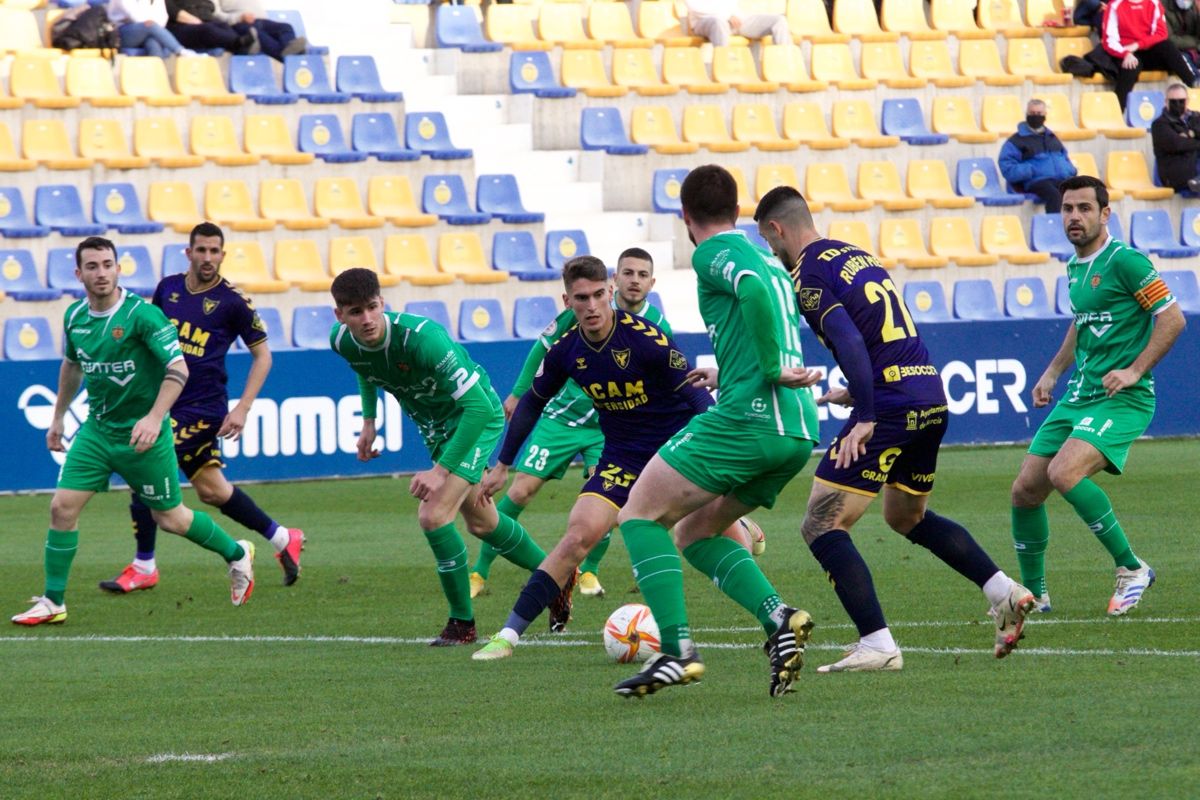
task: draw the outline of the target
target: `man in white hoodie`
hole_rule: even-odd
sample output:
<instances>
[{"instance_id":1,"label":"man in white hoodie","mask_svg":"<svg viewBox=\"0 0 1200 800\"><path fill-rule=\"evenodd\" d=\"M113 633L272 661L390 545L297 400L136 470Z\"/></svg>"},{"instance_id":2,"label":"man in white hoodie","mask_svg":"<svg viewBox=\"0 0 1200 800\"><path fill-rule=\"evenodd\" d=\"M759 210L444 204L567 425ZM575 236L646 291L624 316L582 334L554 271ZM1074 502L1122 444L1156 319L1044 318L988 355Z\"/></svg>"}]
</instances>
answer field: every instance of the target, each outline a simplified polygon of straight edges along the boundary
<instances>
[{"instance_id":1,"label":"man in white hoodie","mask_svg":"<svg viewBox=\"0 0 1200 800\"><path fill-rule=\"evenodd\" d=\"M792 40L786 19L783 15L756 14L741 16L738 0L687 0L688 18L688 28L691 33L706 38L715 46L729 45L730 36L734 34L751 39L759 39L771 34L775 44L791 44Z\"/></svg>"}]
</instances>

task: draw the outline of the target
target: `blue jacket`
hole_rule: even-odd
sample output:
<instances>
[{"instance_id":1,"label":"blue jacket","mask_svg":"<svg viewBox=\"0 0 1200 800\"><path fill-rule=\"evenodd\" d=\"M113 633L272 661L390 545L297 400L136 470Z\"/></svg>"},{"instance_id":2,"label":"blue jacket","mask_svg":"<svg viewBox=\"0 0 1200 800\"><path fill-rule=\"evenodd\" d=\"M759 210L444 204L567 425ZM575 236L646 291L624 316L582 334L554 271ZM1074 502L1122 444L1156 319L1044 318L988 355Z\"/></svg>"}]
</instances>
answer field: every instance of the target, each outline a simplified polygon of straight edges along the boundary
<instances>
[{"instance_id":1,"label":"blue jacket","mask_svg":"<svg viewBox=\"0 0 1200 800\"><path fill-rule=\"evenodd\" d=\"M1078 174L1075 166L1071 163L1061 141L1045 126L1040 133L1036 133L1024 122L1020 122L1016 133L1005 142L999 156L999 169L1014 191L1022 191L1025 184L1044 179L1063 180Z\"/></svg>"}]
</instances>

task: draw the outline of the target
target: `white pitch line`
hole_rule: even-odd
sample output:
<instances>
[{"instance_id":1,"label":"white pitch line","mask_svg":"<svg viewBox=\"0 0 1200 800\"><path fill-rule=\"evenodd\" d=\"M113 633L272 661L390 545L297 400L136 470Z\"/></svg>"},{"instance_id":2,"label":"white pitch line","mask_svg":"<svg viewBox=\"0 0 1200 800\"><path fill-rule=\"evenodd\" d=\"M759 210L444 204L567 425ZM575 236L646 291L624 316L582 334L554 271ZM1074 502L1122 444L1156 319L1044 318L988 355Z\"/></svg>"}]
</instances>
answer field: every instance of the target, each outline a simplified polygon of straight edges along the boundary
<instances>
[{"instance_id":1,"label":"white pitch line","mask_svg":"<svg viewBox=\"0 0 1200 800\"><path fill-rule=\"evenodd\" d=\"M184 753L180 754L172 753L161 753L150 756L146 759L146 763L189 762L214 763L235 757L235 753L205 754L198 754Z\"/></svg>"}]
</instances>

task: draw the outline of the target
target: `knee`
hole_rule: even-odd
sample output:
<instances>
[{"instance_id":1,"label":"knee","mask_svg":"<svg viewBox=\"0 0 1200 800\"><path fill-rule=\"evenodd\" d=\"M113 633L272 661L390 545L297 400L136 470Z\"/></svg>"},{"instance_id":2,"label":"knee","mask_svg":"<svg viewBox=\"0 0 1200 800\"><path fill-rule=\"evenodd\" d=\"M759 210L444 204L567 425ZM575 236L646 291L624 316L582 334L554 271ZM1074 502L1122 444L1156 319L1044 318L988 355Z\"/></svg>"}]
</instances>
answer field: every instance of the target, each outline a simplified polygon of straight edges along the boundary
<instances>
[{"instance_id":1,"label":"knee","mask_svg":"<svg viewBox=\"0 0 1200 800\"><path fill-rule=\"evenodd\" d=\"M898 509L890 509L884 508L884 515L885 521L891 529L902 536L906 536L920 523L924 516L924 510Z\"/></svg>"},{"instance_id":2,"label":"knee","mask_svg":"<svg viewBox=\"0 0 1200 800\"><path fill-rule=\"evenodd\" d=\"M453 515L432 507L427 504L422 504L422 508L418 509L418 523L422 530L426 532L432 531L444 526L453 520Z\"/></svg>"},{"instance_id":3,"label":"knee","mask_svg":"<svg viewBox=\"0 0 1200 800\"><path fill-rule=\"evenodd\" d=\"M74 530L78 519L78 510L73 507L68 505L57 498L51 500L50 511L51 527L57 530Z\"/></svg>"},{"instance_id":4,"label":"knee","mask_svg":"<svg viewBox=\"0 0 1200 800\"><path fill-rule=\"evenodd\" d=\"M801 524L801 532L806 544L811 546L819 537L828 531L827 526L819 523L810 515L806 514Z\"/></svg>"},{"instance_id":5,"label":"knee","mask_svg":"<svg viewBox=\"0 0 1200 800\"><path fill-rule=\"evenodd\" d=\"M192 486L196 490L198 499L203 503L210 506L218 508L223 505L228 501L229 497L223 497L221 492L210 487L198 485Z\"/></svg>"},{"instance_id":6,"label":"knee","mask_svg":"<svg viewBox=\"0 0 1200 800\"><path fill-rule=\"evenodd\" d=\"M493 532L496 528L496 524L495 520L489 520L481 516L472 515L470 516L464 515L465 526L469 534L476 537L481 538ZM433 528L427 528L422 524L423 529L430 530Z\"/></svg>"},{"instance_id":7,"label":"knee","mask_svg":"<svg viewBox=\"0 0 1200 800\"><path fill-rule=\"evenodd\" d=\"M151 515L156 525L166 532L181 536L185 535L190 524L190 519L183 511L184 507L181 505L166 511L151 508Z\"/></svg>"},{"instance_id":8,"label":"knee","mask_svg":"<svg viewBox=\"0 0 1200 800\"><path fill-rule=\"evenodd\" d=\"M597 533L589 529L569 527L562 541L564 553L575 565L581 563L594 546L602 539L603 533Z\"/></svg>"},{"instance_id":9,"label":"knee","mask_svg":"<svg viewBox=\"0 0 1200 800\"><path fill-rule=\"evenodd\" d=\"M1012 484L1010 498L1011 506L1022 508L1033 508L1042 504L1045 499L1045 494L1019 476Z\"/></svg>"},{"instance_id":10,"label":"knee","mask_svg":"<svg viewBox=\"0 0 1200 800\"><path fill-rule=\"evenodd\" d=\"M517 505L524 507L528 505L536 495L539 487L531 487L519 481L511 486L507 494L510 500Z\"/></svg>"},{"instance_id":11,"label":"knee","mask_svg":"<svg viewBox=\"0 0 1200 800\"><path fill-rule=\"evenodd\" d=\"M1054 489L1060 493L1064 494L1074 488L1084 476L1077 469L1061 464L1056 460L1050 463L1047 470L1047 478Z\"/></svg>"}]
</instances>

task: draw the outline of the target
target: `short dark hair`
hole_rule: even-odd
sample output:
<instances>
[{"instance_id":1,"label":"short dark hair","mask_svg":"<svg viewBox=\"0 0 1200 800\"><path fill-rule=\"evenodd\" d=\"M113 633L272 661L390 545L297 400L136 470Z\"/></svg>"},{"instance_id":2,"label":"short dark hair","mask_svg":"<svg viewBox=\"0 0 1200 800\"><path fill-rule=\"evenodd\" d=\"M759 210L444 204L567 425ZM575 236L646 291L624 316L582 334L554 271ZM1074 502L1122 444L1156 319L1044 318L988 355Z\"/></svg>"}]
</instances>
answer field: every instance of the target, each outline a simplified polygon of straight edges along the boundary
<instances>
[{"instance_id":1,"label":"short dark hair","mask_svg":"<svg viewBox=\"0 0 1200 800\"><path fill-rule=\"evenodd\" d=\"M564 287L569 291L571 286L577 281L581 279L596 281L608 281L608 271L603 261L597 257L589 255L575 257L567 261L563 267L563 277Z\"/></svg>"},{"instance_id":2,"label":"short dark hair","mask_svg":"<svg viewBox=\"0 0 1200 800\"><path fill-rule=\"evenodd\" d=\"M102 250L107 249L113 253L114 261L116 258L116 248L114 243L110 240L106 238L97 236L92 236L85 239L78 244L75 255L76 264L77 268L82 266L82 252L85 250Z\"/></svg>"},{"instance_id":3,"label":"short dark hair","mask_svg":"<svg viewBox=\"0 0 1200 800\"><path fill-rule=\"evenodd\" d=\"M680 191L680 199L683 210L692 220L700 224L721 223L735 224L738 216L738 190L736 180L728 171L718 165L711 164L698 167L690 172L683 181Z\"/></svg>"},{"instance_id":4,"label":"short dark hair","mask_svg":"<svg viewBox=\"0 0 1200 800\"><path fill-rule=\"evenodd\" d=\"M1084 175L1076 175L1061 182L1058 187L1060 194L1064 194L1068 191L1090 188L1094 189L1098 206L1102 209L1109 206L1109 194L1104 182L1095 177Z\"/></svg>"},{"instance_id":5,"label":"short dark hair","mask_svg":"<svg viewBox=\"0 0 1200 800\"><path fill-rule=\"evenodd\" d=\"M224 241L224 235L222 229L214 223L206 221L198 224L191 231L189 237L189 247L193 247L197 237L217 237L220 241L223 249Z\"/></svg>"},{"instance_id":6,"label":"short dark hair","mask_svg":"<svg viewBox=\"0 0 1200 800\"><path fill-rule=\"evenodd\" d=\"M793 187L781 185L773 188L762 197L755 211L753 219L757 222L765 222L771 220L779 221L792 216L792 221L798 224L810 228L814 227L810 208L801 193Z\"/></svg>"},{"instance_id":7,"label":"short dark hair","mask_svg":"<svg viewBox=\"0 0 1200 800\"><path fill-rule=\"evenodd\" d=\"M380 282L376 273L372 269L355 267L345 270L334 278L331 288L331 292L336 306L341 307L366 304L371 300L381 294Z\"/></svg>"},{"instance_id":8,"label":"short dark hair","mask_svg":"<svg viewBox=\"0 0 1200 800\"><path fill-rule=\"evenodd\" d=\"M617 260L618 266L621 261L627 258L632 258L648 262L653 268L654 264L653 259L649 252L639 247L629 247L620 254Z\"/></svg>"}]
</instances>

